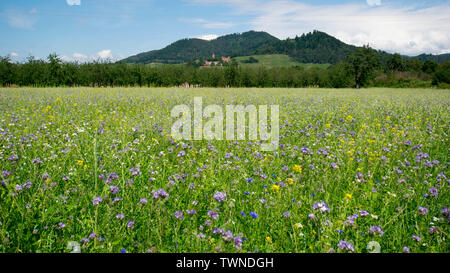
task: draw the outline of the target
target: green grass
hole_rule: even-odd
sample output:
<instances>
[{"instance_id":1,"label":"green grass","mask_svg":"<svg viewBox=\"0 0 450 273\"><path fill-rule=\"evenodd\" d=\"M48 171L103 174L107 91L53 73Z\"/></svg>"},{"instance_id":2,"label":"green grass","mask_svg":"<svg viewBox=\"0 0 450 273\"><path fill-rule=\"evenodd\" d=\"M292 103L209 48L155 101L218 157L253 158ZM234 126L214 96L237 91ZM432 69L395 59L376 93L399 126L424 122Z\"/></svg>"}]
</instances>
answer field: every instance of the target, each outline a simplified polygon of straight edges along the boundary
<instances>
[{"instance_id":1,"label":"green grass","mask_svg":"<svg viewBox=\"0 0 450 273\"><path fill-rule=\"evenodd\" d=\"M355 252L366 252L369 241L379 242L382 252L402 252L405 246L412 252L448 252L449 217L442 210L449 206L448 139L450 94L448 90L368 89L357 90L299 89L256 89L98 88L13 88L0 90L0 172L0 252L68 252L68 241L80 242L83 252L187 252L347 252L338 246L341 241L352 243ZM280 106L280 148L274 152L261 152L255 141L174 141L170 135L170 129L174 121L170 116L171 109L178 104L191 105L194 96L203 96L203 107L212 104L276 104ZM327 214L314 209L314 204L322 200L331 208ZM171 196L154 200L152 191L165 190ZM370 226L380 226L385 235L369 234ZM227 194L225 201L220 203L212 197L219 191ZM428 208L428 213L421 215L418 207ZM177 210L183 213L184 219L174 217ZM215 211L219 218L213 219L209 211ZM413 234L421 237L420 243L413 239ZM95 197L101 197L102 201L95 205ZM197 214L189 215L187 210L195 210ZM242 246L233 244L242 240Z\"/></svg>"},{"instance_id":2,"label":"green grass","mask_svg":"<svg viewBox=\"0 0 450 273\"><path fill-rule=\"evenodd\" d=\"M284 67L299 66L303 67L307 69L313 67L325 69L329 67L329 64L311 64L301 63L296 61L288 55L278 54L271 54L267 55L257 55L238 57L233 58L242 66L255 66L278 67ZM251 56L259 61L258 63L243 63L241 62L250 58Z\"/></svg>"}]
</instances>

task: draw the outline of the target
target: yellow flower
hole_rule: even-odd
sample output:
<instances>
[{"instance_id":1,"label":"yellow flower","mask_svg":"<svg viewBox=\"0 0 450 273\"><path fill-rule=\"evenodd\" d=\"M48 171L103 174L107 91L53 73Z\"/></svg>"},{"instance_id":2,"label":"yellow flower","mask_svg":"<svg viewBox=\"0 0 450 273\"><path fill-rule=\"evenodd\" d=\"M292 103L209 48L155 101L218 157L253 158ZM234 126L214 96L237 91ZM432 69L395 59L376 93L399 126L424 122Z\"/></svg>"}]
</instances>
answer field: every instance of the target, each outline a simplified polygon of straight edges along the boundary
<instances>
[{"instance_id":1,"label":"yellow flower","mask_svg":"<svg viewBox=\"0 0 450 273\"><path fill-rule=\"evenodd\" d=\"M346 200L347 199L352 199L352 195L348 193L345 195Z\"/></svg>"},{"instance_id":2,"label":"yellow flower","mask_svg":"<svg viewBox=\"0 0 450 273\"><path fill-rule=\"evenodd\" d=\"M270 237L266 237L266 241L269 243L272 243L272 238Z\"/></svg>"},{"instance_id":3,"label":"yellow flower","mask_svg":"<svg viewBox=\"0 0 450 273\"><path fill-rule=\"evenodd\" d=\"M77 165L81 167L82 166L84 162L82 160L78 160L77 163Z\"/></svg>"},{"instance_id":4,"label":"yellow flower","mask_svg":"<svg viewBox=\"0 0 450 273\"><path fill-rule=\"evenodd\" d=\"M301 223L296 223L294 226L299 229L303 227Z\"/></svg>"},{"instance_id":5,"label":"yellow flower","mask_svg":"<svg viewBox=\"0 0 450 273\"><path fill-rule=\"evenodd\" d=\"M278 185L272 185L271 190L274 191L279 192L280 186Z\"/></svg>"},{"instance_id":6,"label":"yellow flower","mask_svg":"<svg viewBox=\"0 0 450 273\"><path fill-rule=\"evenodd\" d=\"M76 106L79 104L75 103L73 105L74 107L78 107Z\"/></svg>"},{"instance_id":7,"label":"yellow flower","mask_svg":"<svg viewBox=\"0 0 450 273\"><path fill-rule=\"evenodd\" d=\"M300 173L302 173L302 167L299 165L294 165L293 170L294 171Z\"/></svg>"},{"instance_id":8,"label":"yellow flower","mask_svg":"<svg viewBox=\"0 0 450 273\"><path fill-rule=\"evenodd\" d=\"M288 177L287 182L292 185L294 182L295 181L291 178L289 178Z\"/></svg>"}]
</instances>

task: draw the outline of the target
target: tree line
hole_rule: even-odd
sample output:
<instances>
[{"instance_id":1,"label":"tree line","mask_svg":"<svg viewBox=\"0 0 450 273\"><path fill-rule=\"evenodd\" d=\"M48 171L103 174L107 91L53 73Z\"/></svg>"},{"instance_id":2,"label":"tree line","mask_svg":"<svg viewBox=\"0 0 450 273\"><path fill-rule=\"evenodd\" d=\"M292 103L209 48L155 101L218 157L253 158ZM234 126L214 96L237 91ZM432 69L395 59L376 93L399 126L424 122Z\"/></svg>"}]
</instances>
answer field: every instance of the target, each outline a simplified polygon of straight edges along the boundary
<instances>
[{"instance_id":1,"label":"tree line","mask_svg":"<svg viewBox=\"0 0 450 273\"><path fill-rule=\"evenodd\" d=\"M11 61L9 57L0 57L0 86L29 86L38 87L71 86L113 87L120 86L151 87L196 86L205 87L323 87L331 88L366 87L402 87L407 88L436 86L442 88L450 88L450 61L441 64L431 61L424 61L407 59L398 54L390 55L386 60L382 60L379 54L368 46L364 46L348 56L344 61L331 66L327 69L313 67L308 69L299 66L287 67L266 67L262 66L252 67L240 66L234 61L219 67L201 67L198 62L190 62L186 64L172 65L155 65L114 63L110 61L94 61L86 63L70 62L64 62L55 54L50 54L46 60L37 59L30 57L24 62L20 63Z\"/></svg>"}]
</instances>

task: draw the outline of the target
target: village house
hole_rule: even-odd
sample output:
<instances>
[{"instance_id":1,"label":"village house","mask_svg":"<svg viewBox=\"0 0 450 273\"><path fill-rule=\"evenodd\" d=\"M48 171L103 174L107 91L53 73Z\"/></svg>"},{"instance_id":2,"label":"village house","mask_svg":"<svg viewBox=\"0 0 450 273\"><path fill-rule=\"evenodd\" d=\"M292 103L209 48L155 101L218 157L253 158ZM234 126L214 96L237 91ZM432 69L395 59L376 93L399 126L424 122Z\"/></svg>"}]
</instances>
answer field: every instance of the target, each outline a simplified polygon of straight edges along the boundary
<instances>
[{"instance_id":1,"label":"village house","mask_svg":"<svg viewBox=\"0 0 450 273\"><path fill-rule=\"evenodd\" d=\"M211 57L212 60L210 61L205 61L204 65L202 66L207 67L211 67L213 63L216 66L220 65L221 67L222 63L229 63L231 62L231 58L230 56L226 57L222 56L221 58L221 62L219 61L215 61L215 54L213 53Z\"/></svg>"}]
</instances>

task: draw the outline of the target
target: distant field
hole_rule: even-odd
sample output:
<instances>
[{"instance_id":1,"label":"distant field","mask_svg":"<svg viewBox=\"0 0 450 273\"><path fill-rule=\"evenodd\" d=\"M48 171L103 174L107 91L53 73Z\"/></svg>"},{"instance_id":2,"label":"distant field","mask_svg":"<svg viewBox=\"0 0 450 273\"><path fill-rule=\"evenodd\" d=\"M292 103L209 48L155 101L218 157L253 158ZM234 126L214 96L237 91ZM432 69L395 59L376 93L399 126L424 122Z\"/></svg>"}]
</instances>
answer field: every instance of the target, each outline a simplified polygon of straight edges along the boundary
<instances>
[{"instance_id":1,"label":"distant field","mask_svg":"<svg viewBox=\"0 0 450 273\"><path fill-rule=\"evenodd\" d=\"M449 252L449 238L450 174L448 170L449 154L450 94L448 90L368 89L299 89L129 88L0 88L0 252L70 252L73 244L79 244L83 252L368 252L378 248L382 252ZM279 105L280 145L275 152L261 152L259 141L175 141L170 130L174 120L169 114L175 105L185 104L192 108L193 97L203 97L203 105Z\"/></svg>"},{"instance_id":2,"label":"distant field","mask_svg":"<svg viewBox=\"0 0 450 273\"><path fill-rule=\"evenodd\" d=\"M326 69L331 65L327 64L310 64L300 63L296 61L287 55L277 54L273 54L269 55L257 55L238 57L232 58L239 62L240 65L245 66L260 66L262 65L268 67L282 67L301 66L305 68L317 67ZM251 56L259 61L258 63L243 63L241 62L250 58Z\"/></svg>"}]
</instances>

